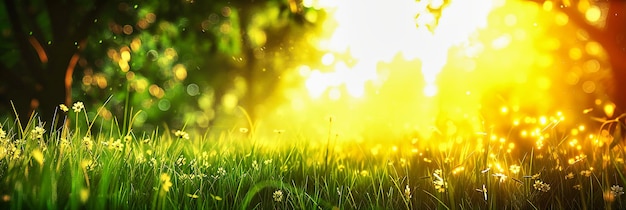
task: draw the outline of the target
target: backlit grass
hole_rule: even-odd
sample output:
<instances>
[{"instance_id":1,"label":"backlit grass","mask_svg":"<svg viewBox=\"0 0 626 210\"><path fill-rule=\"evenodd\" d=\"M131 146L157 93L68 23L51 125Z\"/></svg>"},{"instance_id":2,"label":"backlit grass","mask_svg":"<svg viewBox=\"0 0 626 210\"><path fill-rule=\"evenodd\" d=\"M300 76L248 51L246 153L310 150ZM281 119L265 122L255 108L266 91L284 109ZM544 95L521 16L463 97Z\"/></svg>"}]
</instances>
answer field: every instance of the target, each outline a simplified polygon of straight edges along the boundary
<instances>
[{"instance_id":1,"label":"backlit grass","mask_svg":"<svg viewBox=\"0 0 626 210\"><path fill-rule=\"evenodd\" d=\"M419 139L401 144L339 142L333 136L307 137L279 129L267 136L257 136L255 129L235 128L216 136L186 131L182 128L155 131L149 134L134 133L131 128L122 129L117 121L108 122L118 130L94 133L94 120L87 118L80 103L71 108L64 107L69 120L61 126L43 124L35 121L20 124L6 121L0 127L0 205L14 209L288 209L568 209L626 208L626 197L622 188L625 182L624 147L620 144L610 145L612 136L608 131L587 131L579 126L574 128L560 128L558 115L520 122L504 134L492 132L468 136L434 136L439 145L420 146ZM520 141L532 138L532 144L528 148L509 146L509 142ZM327 124L332 131L332 123L320 119L320 124Z\"/></svg>"}]
</instances>

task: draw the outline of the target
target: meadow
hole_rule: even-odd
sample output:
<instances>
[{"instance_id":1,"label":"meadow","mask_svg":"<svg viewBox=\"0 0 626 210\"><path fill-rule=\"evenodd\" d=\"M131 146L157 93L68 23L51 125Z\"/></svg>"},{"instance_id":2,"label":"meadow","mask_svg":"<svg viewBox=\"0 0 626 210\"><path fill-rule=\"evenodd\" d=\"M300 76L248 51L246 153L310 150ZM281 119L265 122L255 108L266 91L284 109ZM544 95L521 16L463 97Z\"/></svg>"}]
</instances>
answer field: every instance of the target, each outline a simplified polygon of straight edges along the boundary
<instances>
[{"instance_id":1,"label":"meadow","mask_svg":"<svg viewBox=\"0 0 626 210\"><path fill-rule=\"evenodd\" d=\"M70 107L60 106L58 112L59 124L42 124L32 117L30 122L17 122L6 120L0 125L0 206L4 209L625 209L626 203L623 188L626 181L624 159L626 152L622 144L614 140L622 137L614 121L608 121L595 130L582 126L568 127L559 123L563 118L560 113L551 116L529 117L517 122L505 133L488 132L469 136L434 136L439 145L419 146L422 139L409 140L404 143L382 144L338 141L330 132L333 128L332 118L319 122L329 127L329 136L314 137L287 130L275 130L261 136L251 121L247 128L236 127L216 135L177 128L164 128L141 134L133 132L132 119L112 120L108 122L115 130L95 132L94 124L98 119L88 118L81 101ZM510 142L532 140L531 146L525 149Z\"/></svg>"}]
</instances>

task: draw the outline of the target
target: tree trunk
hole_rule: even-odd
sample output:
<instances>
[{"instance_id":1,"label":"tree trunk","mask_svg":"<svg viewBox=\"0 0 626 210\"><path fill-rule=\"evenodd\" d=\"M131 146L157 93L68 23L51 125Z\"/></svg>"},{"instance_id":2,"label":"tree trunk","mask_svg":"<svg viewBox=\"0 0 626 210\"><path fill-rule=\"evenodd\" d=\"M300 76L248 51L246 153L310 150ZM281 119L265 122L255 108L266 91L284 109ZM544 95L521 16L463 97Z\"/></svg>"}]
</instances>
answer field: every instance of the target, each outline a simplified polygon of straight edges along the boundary
<instances>
[{"instance_id":1,"label":"tree trunk","mask_svg":"<svg viewBox=\"0 0 626 210\"><path fill-rule=\"evenodd\" d=\"M66 75L71 78L78 56L76 48L73 44L65 43L57 43L60 45L55 47L55 49L51 50L54 54L50 53L50 61L45 68L45 74L41 78L39 86L35 91L35 99L38 100L38 113L40 113L41 119L42 121L46 122L46 125L53 125L57 128L62 125L58 122L61 117L59 112L58 114L58 105L63 104L70 106L71 100L71 80L66 81Z\"/></svg>"},{"instance_id":2,"label":"tree trunk","mask_svg":"<svg viewBox=\"0 0 626 210\"><path fill-rule=\"evenodd\" d=\"M242 99L240 103L245 110L252 121L256 121L257 113L256 114L257 98L257 94L260 90L255 89L257 86L256 82L257 60L254 54L254 47L247 32L250 23L253 15L250 10L251 6L249 7L242 6L238 8L239 10L240 26L242 41L242 51L245 61L245 65L242 74L245 78L247 84L247 90L245 95Z\"/></svg>"},{"instance_id":3,"label":"tree trunk","mask_svg":"<svg viewBox=\"0 0 626 210\"><path fill-rule=\"evenodd\" d=\"M609 93L616 106L616 114L618 115L626 112L626 2L622 1L609 1L609 10L607 16L606 24L604 30L604 37L600 37L599 41L603 46L608 54L608 58L612 68L613 76L613 83Z\"/></svg>"}]
</instances>

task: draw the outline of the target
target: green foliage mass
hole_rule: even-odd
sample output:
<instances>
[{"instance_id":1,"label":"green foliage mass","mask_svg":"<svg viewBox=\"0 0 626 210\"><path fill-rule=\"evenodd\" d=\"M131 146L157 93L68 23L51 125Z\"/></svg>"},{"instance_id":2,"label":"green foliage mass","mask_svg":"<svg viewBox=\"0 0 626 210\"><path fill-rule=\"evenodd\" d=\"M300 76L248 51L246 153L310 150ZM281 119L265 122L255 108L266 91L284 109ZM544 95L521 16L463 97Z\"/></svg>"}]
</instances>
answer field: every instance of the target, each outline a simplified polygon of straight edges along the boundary
<instances>
[{"instance_id":1,"label":"green foliage mass","mask_svg":"<svg viewBox=\"0 0 626 210\"><path fill-rule=\"evenodd\" d=\"M107 24L122 27L128 23L136 28L132 34L115 34L110 28L103 28L94 37L103 36L103 39L90 39L90 43L85 51L87 63L85 67L93 69L94 75L100 68L103 77L110 83L105 87L100 89L97 84L76 84L73 98L97 102L112 94L113 113L122 113L121 107L129 106L143 111L135 122L138 126L152 128L166 123L174 127L181 127L181 122L205 128L222 119L231 122L234 106L224 107L221 102L225 95L234 95L239 103L251 112L255 109L252 103L261 104L265 101L254 94L274 91L272 84L276 83L280 75L294 66L293 62L276 56L293 47L289 43L300 42L303 33L314 33L315 23L306 20L302 21L301 14L294 13L287 8L286 2L278 1L260 1L252 3L244 2L214 1L167 3L155 1L139 3L135 6L127 5L125 18L113 17L113 21ZM131 47L140 42L138 49L131 49L129 65L132 76L122 70L117 62L107 56L107 51ZM139 29L135 24L151 17L157 18L144 29ZM186 77L176 78L174 68L184 68ZM77 74L74 81L79 81L87 74ZM163 91L162 95L150 88ZM304 11L317 12L310 9Z\"/></svg>"},{"instance_id":2,"label":"green foliage mass","mask_svg":"<svg viewBox=\"0 0 626 210\"><path fill-rule=\"evenodd\" d=\"M315 33L322 18L304 18L309 13L320 13L315 17L323 17L322 12L297 4L295 8L286 1L265 0L261 1L73 1L67 13L49 12L46 1L35 1L17 5L18 9L29 6L40 13L34 17L20 16L20 22L14 25L20 26L43 45L52 62L58 38L54 37L56 30L70 34L82 20L88 22L84 42L75 39L74 46L62 49L76 50L80 56L73 72L73 80L70 97L72 101L87 101L91 104L99 104L111 96L111 109L104 117L117 116L132 117L121 107L131 107L142 112L133 123L149 130L165 124L180 127L181 122L204 128L214 125L221 120L232 122L235 107L240 104L254 116L256 104L263 104L275 89L281 75L293 69L297 62L315 60L315 54L293 55L294 48L303 47L312 49L304 38ZM36 56L24 57L35 51L28 45L20 46L17 41L26 37L14 30L9 19L10 15L0 15L2 22L0 27L5 33L1 36L0 47L4 49L0 56L3 67L30 81L36 72L30 73L27 63L42 63ZM14 100L22 113L29 113L30 89L35 93L38 80L24 83L29 90L20 90L22 94L11 95L18 87L12 86L10 81L1 81L4 104L1 108L5 116L11 116L12 109L7 100ZM55 24L51 21L58 14L68 15L66 25ZM59 94L59 103L51 107L40 107L40 113L46 114L65 99ZM235 100L234 104L221 102L225 96ZM88 11L97 11L97 15L90 20ZM50 121L51 117L44 115L42 121ZM43 62L43 69L51 66ZM65 72L48 73L59 75ZM25 95L24 99L16 96Z\"/></svg>"}]
</instances>

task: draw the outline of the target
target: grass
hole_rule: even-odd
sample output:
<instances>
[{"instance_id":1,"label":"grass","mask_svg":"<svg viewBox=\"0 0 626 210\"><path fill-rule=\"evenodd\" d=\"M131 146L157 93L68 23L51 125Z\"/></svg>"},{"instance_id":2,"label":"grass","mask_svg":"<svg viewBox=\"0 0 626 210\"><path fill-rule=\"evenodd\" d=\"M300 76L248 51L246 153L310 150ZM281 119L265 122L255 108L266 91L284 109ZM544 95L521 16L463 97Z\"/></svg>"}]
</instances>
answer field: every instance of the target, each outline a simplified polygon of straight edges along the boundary
<instances>
[{"instance_id":1,"label":"grass","mask_svg":"<svg viewBox=\"0 0 626 210\"><path fill-rule=\"evenodd\" d=\"M420 148L415 141L389 145L349 142L337 142L329 130L328 137L308 138L297 134L289 135L280 131L268 136L256 136L254 125L249 129L237 129L214 136L177 130L155 131L150 134L137 134L125 125L132 125L132 119L120 126L116 120L109 122L116 130L92 133L95 119L82 118L83 108L67 114L73 120L60 126L35 123L4 122L0 134L0 208L5 209L320 209L603 209L625 209L626 205L622 187L626 181L624 159L625 151L622 145L605 143L611 136L608 131L586 137L571 130L583 131L582 128L561 128L556 124L528 123L509 130L521 133L519 138L507 133L505 142L496 132L472 136L434 136L443 144ZM512 149L508 141L533 139L532 146L528 150Z\"/></svg>"}]
</instances>

